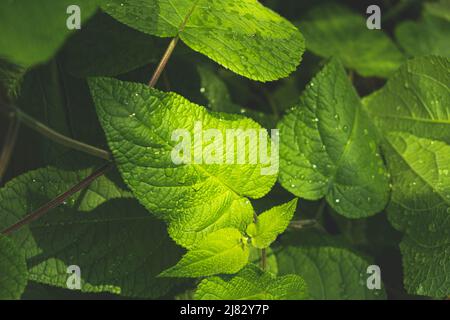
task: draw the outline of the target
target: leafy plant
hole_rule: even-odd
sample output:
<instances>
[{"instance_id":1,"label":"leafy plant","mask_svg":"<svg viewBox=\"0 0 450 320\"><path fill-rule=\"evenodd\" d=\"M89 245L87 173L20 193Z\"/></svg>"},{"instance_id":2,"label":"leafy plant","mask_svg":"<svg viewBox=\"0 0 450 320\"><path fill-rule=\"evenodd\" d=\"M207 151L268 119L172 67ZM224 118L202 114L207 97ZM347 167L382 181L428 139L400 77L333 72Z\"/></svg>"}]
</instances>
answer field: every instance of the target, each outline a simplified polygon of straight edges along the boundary
<instances>
[{"instance_id":1,"label":"leafy plant","mask_svg":"<svg viewBox=\"0 0 450 320\"><path fill-rule=\"evenodd\" d=\"M402 2L383 9L382 30L368 30L361 3L318 3L314 1L198 0L114 0L80 1L82 30L72 31L66 27L68 1L45 0L38 4L15 0L0 3L0 112L0 130L4 143L0 158L0 299L46 298L65 293L70 299L88 296L158 299L374 299L423 297L446 298L450 293L448 272L450 245L450 67L447 32L450 25L447 2ZM74 275L67 272L75 265L81 272L79 291L69 291Z\"/></svg>"}]
</instances>

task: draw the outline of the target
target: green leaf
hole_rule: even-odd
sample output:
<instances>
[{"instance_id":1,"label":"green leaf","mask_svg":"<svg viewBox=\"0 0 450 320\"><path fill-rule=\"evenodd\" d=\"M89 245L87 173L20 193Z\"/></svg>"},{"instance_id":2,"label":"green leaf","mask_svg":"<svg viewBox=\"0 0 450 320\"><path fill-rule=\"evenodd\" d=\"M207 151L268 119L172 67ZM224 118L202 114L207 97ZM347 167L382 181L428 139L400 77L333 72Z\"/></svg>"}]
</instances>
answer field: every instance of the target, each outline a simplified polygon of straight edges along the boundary
<instances>
[{"instance_id":1,"label":"green leaf","mask_svg":"<svg viewBox=\"0 0 450 320\"><path fill-rule=\"evenodd\" d=\"M199 155L207 140L202 145L200 140L193 141L190 151L191 159L187 163L175 164L171 156L174 149L181 142L171 139L175 130L187 130L190 135L183 142L194 136L194 131L199 132L201 124L203 130L218 129L224 138L228 129L242 129L261 130L260 126L251 120L239 115L212 113L174 93L164 93L141 84L122 82L117 80L104 78L95 78L90 80L90 86L100 120L104 129L117 164L125 181L142 204L169 223L169 233L177 243L189 248L211 231L229 227L236 228L243 232L253 218L253 209L247 197L259 198L265 195L272 187L276 179L276 172L266 175L262 175L264 169L269 167L265 164L226 164L217 163L213 164L195 163L192 159L195 154ZM255 152L246 144L246 149L240 151L249 159L250 152ZM218 158L225 159L218 150ZM237 135L242 137L244 132Z\"/></svg>"},{"instance_id":2,"label":"green leaf","mask_svg":"<svg viewBox=\"0 0 450 320\"><path fill-rule=\"evenodd\" d=\"M450 57L450 43L448 40L448 35L450 32L450 21L439 18L429 15L425 15L419 22L411 21L406 21L399 24L395 30L395 34L400 44L409 56L417 56L433 54L446 57Z\"/></svg>"},{"instance_id":3,"label":"green leaf","mask_svg":"<svg viewBox=\"0 0 450 320\"><path fill-rule=\"evenodd\" d=\"M200 241L184 255L177 265L161 273L160 277L193 277L208 276L221 273L228 274L236 273L240 270L248 263L249 255L249 249L246 242L247 240L238 230L230 228L225 228L213 232L207 235L204 239Z\"/></svg>"},{"instance_id":4,"label":"green leaf","mask_svg":"<svg viewBox=\"0 0 450 320\"><path fill-rule=\"evenodd\" d=\"M208 101L208 108L214 111L232 113L236 113L247 116L251 118L264 127L270 129L275 127L276 120L274 116L266 113L246 108L243 108L233 102L228 89L224 81L210 68L203 66L199 66L198 70L201 80L201 84L202 88L200 90L207 99Z\"/></svg>"},{"instance_id":5,"label":"green leaf","mask_svg":"<svg viewBox=\"0 0 450 320\"><path fill-rule=\"evenodd\" d=\"M202 280L195 293L195 299L200 300L303 300L308 298L307 288L303 279L296 275L288 275L281 277L276 277L269 272L265 272L252 264L250 264L233 277L213 277Z\"/></svg>"},{"instance_id":6,"label":"green leaf","mask_svg":"<svg viewBox=\"0 0 450 320\"><path fill-rule=\"evenodd\" d=\"M384 288L371 290L367 289L366 279L371 275L367 273L367 267L372 264L366 259L341 245L336 244L340 241L332 237L322 234L307 232L302 232L292 241L284 243L277 255L279 271L279 275L292 274L296 274L303 278L307 285L309 293L312 299L327 300L337 300L384 299L385 295Z\"/></svg>"},{"instance_id":7,"label":"green leaf","mask_svg":"<svg viewBox=\"0 0 450 320\"><path fill-rule=\"evenodd\" d=\"M66 21L70 15L66 13L69 6L73 4L73 1L67 0L46 0L36 1L14 0L2 1L0 5L0 30L2 30L2 36L0 39L0 55L7 59L11 62L22 66L26 68L36 64L44 62L52 57L72 31L67 28ZM85 21L95 12L99 1L85 0L79 0L75 3L80 7L81 15L81 21Z\"/></svg>"},{"instance_id":8,"label":"green leaf","mask_svg":"<svg viewBox=\"0 0 450 320\"><path fill-rule=\"evenodd\" d=\"M450 231L448 219L450 212L450 116L448 109L450 101L449 89L450 81L450 64L447 58L430 56L412 59L394 75L383 88L365 100L366 107L384 137L383 149L392 177L392 192L390 204L387 209L389 220L396 229L404 232L404 237L400 246L403 257L404 283L408 293L438 297L443 297L449 294L448 262Z\"/></svg>"},{"instance_id":9,"label":"green leaf","mask_svg":"<svg viewBox=\"0 0 450 320\"><path fill-rule=\"evenodd\" d=\"M449 251L450 243L440 246L429 247L416 242L412 237L405 237L400 244L400 248L403 258L404 283L406 290L410 293L423 296L430 296L438 298L446 298L450 293L449 286L450 282L448 274L450 250ZM448 231L445 237L449 238Z\"/></svg>"},{"instance_id":10,"label":"green leaf","mask_svg":"<svg viewBox=\"0 0 450 320\"><path fill-rule=\"evenodd\" d=\"M425 10L425 12L435 16L443 18L447 20L448 21L450 21L450 1L448 0L439 0L441 1L431 2L427 2L424 4Z\"/></svg>"},{"instance_id":11,"label":"green leaf","mask_svg":"<svg viewBox=\"0 0 450 320\"><path fill-rule=\"evenodd\" d=\"M242 108L238 105L232 102L230 94L226 85L212 69L207 66L201 66L203 65L197 67L201 80L201 84L202 88L200 90L208 101L209 102L208 106L211 110L219 112L236 113L240 113Z\"/></svg>"},{"instance_id":12,"label":"green leaf","mask_svg":"<svg viewBox=\"0 0 450 320\"><path fill-rule=\"evenodd\" d=\"M403 60L403 56L391 40L384 34L382 30L369 30L366 25L366 20L364 15L355 13L343 6L335 4L327 4L316 7L309 12L305 20L299 23L300 30L304 33L308 50L322 57L337 57L341 59L346 67L353 69L361 75L367 77L374 76L383 77L387 76L397 69Z\"/></svg>"},{"instance_id":13,"label":"green leaf","mask_svg":"<svg viewBox=\"0 0 450 320\"><path fill-rule=\"evenodd\" d=\"M369 120L362 108L358 95L348 79L342 65L334 59L313 79L301 97L299 104L289 112L279 123L280 135L280 181L282 186L297 196L314 201L325 196L328 203L339 213L350 218L358 218L370 216L382 210L388 201L388 180L384 165L377 149L376 138Z\"/></svg>"},{"instance_id":14,"label":"green leaf","mask_svg":"<svg viewBox=\"0 0 450 320\"><path fill-rule=\"evenodd\" d=\"M266 257L265 266L265 271L267 271L275 275L279 274L278 273L278 268L276 256L271 247L267 248L265 253ZM258 249L253 246L249 246L250 251L249 262L250 263L257 265L261 265L262 255L262 250Z\"/></svg>"},{"instance_id":15,"label":"green leaf","mask_svg":"<svg viewBox=\"0 0 450 320\"><path fill-rule=\"evenodd\" d=\"M150 62L157 63L164 52L162 48L166 45L159 39L134 30L120 23L104 13L99 13L86 23L86 25L70 39L64 49L66 65L70 73L79 77L96 76L112 76L124 73L142 66Z\"/></svg>"},{"instance_id":16,"label":"green leaf","mask_svg":"<svg viewBox=\"0 0 450 320\"><path fill-rule=\"evenodd\" d=\"M106 141L97 117L86 80L75 78L66 73L62 67L62 62L58 57L45 64L38 66L27 72L23 79L16 105L23 111L57 132L74 139L103 149L107 148ZM78 168L85 168L86 161L80 161L81 152L74 156L72 150L30 130L24 129L19 137L23 139L16 144L15 153L19 155L16 159L32 168L50 165L61 167L62 164L66 165L70 162ZM60 161L60 157L65 157L70 161ZM89 160L90 166L93 161ZM70 169L75 168L71 165Z\"/></svg>"},{"instance_id":17,"label":"green leaf","mask_svg":"<svg viewBox=\"0 0 450 320\"><path fill-rule=\"evenodd\" d=\"M212 1L208 0L174 0L170 1L152 0L136 0L124 2L120 0L111 0L101 7L109 14L118 20L142 32L162 37L173 37L177 36L192 49L206 55L223 66L239 74L255 80L264 81L275 80L288 75L299 65L304 49L304 40L300 32L288 21L255 0L242 0L238 2L231 0Z\"/></svg>"},{"instance_id":18,"label":"green leaf","mask_svg":"<svg viewBox=\"0 0 450 320\"><path fill-rule=\"evenodd\" d=\"M103 176L94 181L88 188L68 199L65 203L34 222L13 233L12 236L25 254L29 268L28 279L34 281L67 289L67 266L78 265L81 270L81 292L106 292L118 294L125 297L156 298L167 294L174 285L174 281L156 278L160 272L177 261L181 255L180 249L169 238L162 223L158 221L133 199L126 199L129 193L120 189L107 178ZM10 181L0 191L0 229L6 228L74 185L93 170L89 169L78 171L66 171L50 167L29 172Z\"/></svg>"},{"instance_id":19,"label":"green leaf","mask_svg":"<svg viewBox=\"0 0 450 320\"><path fill-rule=\"evenodd\" d=\"M19 90L20 84L23 76L25 72L24 68L20 67L3 59L0 59L0 92L3 86L6 96L11 99L17 97Z\"/></svg>"},{"instance_id":20,"label":"green leaf","mask_svg":"<svg viewBox=\"0 0 450 320\"><path fill-rule=\"evenodd\" d=\"M449 94L450 78L450 60L446 57L426 56L411 59L397 71L389 80L385 86L368 97L364 99L364 104L369 115L381 132L400 131L408 132L419 137L440 140L450 143L450 115L448 108L450 98Z\"/></svg>"},{"instance_id":21,"label":"green leaf","mask_svg":"<svg viewBox=\"0 0 450 320\"><path fill-rule=\"evenodd\" d=\"M4 300L19 299L24 291L27 284L27 266L23 252L19 250L12 240L6 237L0 236L0 300Z\"/></svg>"},{"instance_id":22,"label":"green leaf","mask_svg":"<svg viewBox=\"0 0 450 320\"><path fill-rule=\"evenodd\" d=\"M405 287L409 293L437 297L447 297L450 293L450 279L446 271L449 267L450 243L450 146L444 142L422 138L406 133L396 132L398 133L390 133L387 137L386 155L390 171L392 175L392 199L387 209L389 219L393 226L405 234L400 247L403 256L404 278Z\"/></svg>"},{"instance_id":23,"label":"green leaf","mask_svg":"<svg viewBox=\"0 0 450 320\"><path fill-rule=\"evenodd\" d=\"M266 248L270 246L270 244L276 240L277 236L284 232L293 216L297 207L298 199L296 198L289 202L272 208L269 210L259 215L256 223L253 223L248 226L246 232L252 239L252 245L258 248Z\"/></svg>"}]
</instances>

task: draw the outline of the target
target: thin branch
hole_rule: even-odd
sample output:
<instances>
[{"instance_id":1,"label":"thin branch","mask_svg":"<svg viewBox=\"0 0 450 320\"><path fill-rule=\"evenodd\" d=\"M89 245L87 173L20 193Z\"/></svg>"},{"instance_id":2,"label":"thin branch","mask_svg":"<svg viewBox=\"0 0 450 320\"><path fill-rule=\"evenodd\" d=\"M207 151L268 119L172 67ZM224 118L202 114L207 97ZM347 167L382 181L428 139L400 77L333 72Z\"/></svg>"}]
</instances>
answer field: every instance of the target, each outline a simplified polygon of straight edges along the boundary
<instances>
[{"instance_id":1,"label":"thin branch","mask_svg":"<svg viewBox=\"0 0 450 320\"><path fill-rule=\"evenodd\" d=\"M154 87L158 81L170 58L174 50L179 39L178 35L172 39L161 60L151 79L149 83L149 87Z\"/></svg>"},{"instance_id":2,"label":"thin branch","mask_svg":"<svg viewBox=\"0 0 450 320\"><path fill-rule=\"evenodd\" d=\"M318 224L316 220L314 219L308 219L306 220L294 220L289 223L289 227L295 229L302 229L304 228L316 226Z\"/></svg>"},{"instance_id":3,"label":"thin branch","mask_svg":"<svg viewBox=\"0 0 450 320\"><path fill-rule=\"evenodd\" d=\"M260 252L261 259L260 262L261 267L263 270L267 270L266 269L267 254L266 249L261 249ZM253 220L255 224L258 222L258 216L255 211L254 213L253 211Z\"/></svg>"},{"instance_id":4,"label":"thin branch","mask_svg":"<svg viewBox=\"0 0 450 320\"><path fill-rule=\"evenodd\" d=\"M265 249L261 249L261 266L262 270L266 271L267 261L267 250Z\"/></svg>"},{"instance_id":5,"label":"thin branch","mask_svg":"<svg viewBox=\"0 0 450 320\"><path fill-rule=\"evenodd\" d=\"M104 150L87 144L73 139L63 135L48 127L42 123L21 111L20 109L16 108L14 110L19 120L25 124L25 125L52 140L55 142L70 148L83 152L99 158L107 160L111 160L111 156L109 152Z\"/></svg>"},{"instance_id":6,"label":"thin branch","mask_svg":"<svg viewBox=\"0 0 450 320\"><path fill-rule=\"evenodd\" d=\"M200 1L201 0L196 0L196 1L186 16L181 24L178 29L178 34L172 39L161 60L150 81L148 85L150 87L154 87L158 81L168 62L177 44L179 39L179 35L184 29L190 17L194 11Z\"/></svg>"},{"instance_id":7,"label":"thin branch","mask_svg":"<svg viewBox=\"0 0 450 320\"><path fill-rule=\"evenodd\" d=\"M10 120L8 130L5 137L3 150L0 156L0 185L1 185L3 178L5 174L11 158L15 145L19 131L20 123L16 118L14 113L9 114Z\"/></svg>"},{"instance_id":8,"label":"thin branch","mask_svg":"<svg viewBox=\"0 0 450 320\"><path fill-rule=\"evenodd\" d=\"M58 206L64 202L68 198L79 191L86 188L96 179L104 174L113 167L112 163L108 163L103 166L65 192L61 194L38 209L24 217L24 218L13 225L7 228L0 233L4 235L8 235L18 230L24 226L36 220L42 216L50 210Z\"/></svg>"}]
</instances>

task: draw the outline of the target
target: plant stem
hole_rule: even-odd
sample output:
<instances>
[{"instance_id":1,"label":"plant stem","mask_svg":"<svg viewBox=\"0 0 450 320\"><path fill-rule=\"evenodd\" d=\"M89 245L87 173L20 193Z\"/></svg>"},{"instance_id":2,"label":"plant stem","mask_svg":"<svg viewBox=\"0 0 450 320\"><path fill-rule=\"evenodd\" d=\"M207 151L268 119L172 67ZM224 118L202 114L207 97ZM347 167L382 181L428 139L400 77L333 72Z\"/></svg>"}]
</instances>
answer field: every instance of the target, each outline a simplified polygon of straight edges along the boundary
<instances>
[{"instance_id":1,"label":"plant stem","mask_svg":"<svg viewBox=\"0 0 450 320\"><path fill-rule=\"evenodd\" d=\"M267 261L267 253L266 249L261 249L261 266L262 270L266 271Z\"/></svg>"},{"instance_id":2,"label":"plant stem","mask_svg":"<svg viewBox=\"0 0 450 320\"><path fill-rule=\"evenodd\" d=\"M149 87L154 87L158 81L170 58L174 50L179 39L179 36L177 36L172 39L161 60L151 79L149 83Z\"/></svg>"},{"instance_id":3,"label":"plant stem","mask_svg":"<svg viewBox=\"0 0 450 320\"><path fill-rule=\"evenodd\" d=\"M307 219L305 220L294 220L290 222L289 227L295 229L302 229L306 227L315 226L317 223L318 222L314 219Z\"/></svg>"},{"instance_id":4,"label":"plant stem","mask_svg":"<svg viewBox=\"0 0 450 320\"><path fill-rule=\"evenodd\" d=\"M1 185L4 175L6 171L11 158L12 153L14 149L20 125L20 123L17 119L14 113L10 113L10 122L7 133L5 137L3 150L0 156L0 185Z\"/></svg>"},{"instance_id":5,"label":"plant stem","mask_svg":"<svg viewBox=\"0 0 450 320\"><path fill-rule=\"evenodd\" d=\"M260 251L261 259L260 264L261 262L261 267L264 271L266 268L266 262L267 258L266 249L261 249ZM253 218L255 225L258 221L258 216L255 211L254 213L253 211Z\"/></svg>"},{"instance_id":6,"label":"plant stem","mask_svg":"<svg viewBox=\"0 0 450 320\"><path fill-rule=\"evenodd\" d=\"M178 29L178 34L172 39L161 60L151 79L149 83L149 87L154 87L158 81L161 75L165 68L167 63L171 56L177 44L179 39L179 35L184 29L190 17L194 11L200 1L201 0L196 0L194 4L191 8L189 12L186 16L181 24Z\"/></svg>"},{"instance_id":7,"label":"plant stem","mask_svg":"<svg viewBox=\"0 0 450 320\"><path fill-rule=\"evenodd\" d=\"M16 108L15 109L18 119L30 128L40 133L50 139L62 145L91 155L100 158L107 160L111 159L110 153L106 151L101 149L84 143L65 136L48 127L42 123L31 117L20 110L21 109Z\"/></svg>"},{"instance_id":8,"label":"plant stem","mask_svg":"<svg viewBox=\"0 0 450 320\"><path fill-rule=\"evenodd\" d=\"M4 235L8 235L18 230L24 226L34 221L42 216L50 210L58 206L71 196L81 190L88 187L93 181L104 174L110 169L112 168L112 163L108 163L103 166L65 192L61 194L38 209L24 217L24 218L13 225L7 228L0 233Z\"/></svg>"}]
</instances>

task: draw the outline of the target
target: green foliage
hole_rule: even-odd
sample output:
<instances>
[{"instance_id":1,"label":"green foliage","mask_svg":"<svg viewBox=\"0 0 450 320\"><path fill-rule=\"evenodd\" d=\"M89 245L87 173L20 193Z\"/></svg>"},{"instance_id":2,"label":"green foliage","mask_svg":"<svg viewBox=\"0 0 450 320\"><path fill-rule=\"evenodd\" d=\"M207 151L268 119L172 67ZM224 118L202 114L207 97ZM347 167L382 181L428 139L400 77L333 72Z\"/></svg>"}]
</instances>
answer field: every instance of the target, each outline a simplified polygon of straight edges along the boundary
<instances>
[{"instance_id":1,"label":"green foliage","mask_svg":"<svg viewBox=\"0 0 450 320\"><path fill-rule=\"evenodd\" d=\"M356 13L340 5L329 4L317 7L308 13L305 20L299 22L299 28L304 33L307 45L307 49L318 55L325 57L339 57L343 62L345 66L354 70L363 76L367 77L371 76L386 77L398 68L403 59L402 55L393 42L384 34L382 30L370 30L366 27L366 23L365 19Z\"/></svg>"},{"instance_id":2,"label":"green foliage","mask_svg":"<svg viewBox=\"0 0 450 320\"><path fill-rule=\"evenodd\" d=\"M27 266L23 252L19 250L12 240L2 236L0 236L0 300L9 299L18 299L22 295L27 283Z\"/></svg>"},{"instance_id":3,"label":"green foliage","mask_svg":"<svg viewBox=\"0 0 450 320\"><path fill-rule=\"evenodd\" d=\"M18 66L3 59L0 59L0 85L3 85L5 91L6 97L10 98L18 95L17 91L19 88L21 79L25 71L22 67Z\"/></svg>"},{"instance_id":4,"label":"green foliage","mask_svg":"<svg viewBox=\"0 0 450 320\"><path fill-rule=\"evenodd\" d=\"M12 1L2 1L0 5L0 28L2 31L2 36L0 39L0 57L6 58L12 62L26 68L36 64L44 62L52 57L72 31L66 27L66 21L68 17L66 11L69 5L73 4L73 1L65 0L48 0L36 1L14 0ZM80 8L82 20L89 18L95 11L98 5L101 0L81 0L76 2Z\"/></svg>"},{"instance_id":5,"label":"green foliage","mask_svg":"<svg viewBox=\"0 0 450 320\"><path fill-rule=\"evenodd\" d=\"M330 206L342 215L353 218L367 217L382 210L388 201L388 181L385 169L375 141L375 136L368 118L364 112L358 96L347 77L342 65L335 60L327 65L308 85L297 106L288 112L278 125L281 137L280 156L280 183L288 190L296 195L307 199L316 200L325 196Z\"/></svg>"},{"instance_id":6,"label":"green foliage","mask_svg":"<svg viewBox=\"0 0 450 320\"><path fill-rule=\"evenodd\" d=\"M237 104L233 102L228 89L223 80L209 68L199 65L198 70L201 80L201 88L200 90L208 101L208 108L214 111L241 114L251 118L266 128L271 128L275 126L276 121L275 116L264 112L261 112L247 108L243 108Z\"/></svg>"},{"instance_id":7,"label":"green foliage","mask_svg":"<svg viewBox=\"0 0 450 320\"><path fill-rule=\"evenodd\" d=\"M250 224L247 228L246 232L252 239L253 246L257 248L266 248L270 246L270 244L276 240L277 236L284 232L293 216L297 205L298 199L295 199L283 205L274 207L267 211L261 214L257 218L257 222Z\"/></svg>"},{"instance_id":8,"label":"green foliage","mask_svg":"<svg viewBox=\"0 0 450 320\"><path fill-rule=\"evenodd\" d=\"M405 276L405 287L409 292L414 294L441 297L446 295L450 282L446 271L449 264L449 253L450 226L448 220L448 216L450 212L450 146L444 142L417 137L408 133L397 132L388 135L387 141L389 145L387 153L387 159L393 177L392 200L387 210L389 218L394 227L404 232L405 236L400 246L403 257L403 261Z\"/></svg>"},{"instance_id":9,"label":"green foliage","mask_svg":"<svg viewBox=\"0 0 450 320\"><path fill-rule=\"evenodd\" d=\"M450 21L450 1L446 0L438 0L440 1L432 2L428 2L424 4L425 8L425 12L434 15L438 17L442 17L448 21Z\"/></svg>"},{"instance_id":10,"label":"green foliage","mask_svg":"<svg viewBox=\"0 0 450 320\"><path fill-rule=\"evenodd\" d=\"M80 32L76 33L68 42L65 48L67 67L69 72L79 77L97 76L101 75L106 76L112 76L121 74L135 69L151 62L155 64L163 53L161 41L123 25L106 14L101 13L93 19L87 22Z\"/></svg>"},{"instance_id":11,"label":"green foliage","mask_svg":"<svg viewBox=\"0 0 450 320\"><path fill-rule=\"evenodd\" d=\"M255 0L242 0L237 2L233 0L194 0L174 0L170 1L152 0L135 0L124 2L120 0L107 1L102 7L106 12L118 20L142 32L161 37L172 37L177 36L192 49L201 53L227 68L239 74L254 80L264 81L275 80L286 76L293 72L300 62L304 49L304 39L298 30L288 21Z\"/></svg>"},{"instance_id":12,"label":"green foliage","mask_svg":"<svg viewBox=\"0 0 450 320\"><path fill-rule=\"evenodd\" d=\"M372 264L363 257L342 245L338 239L321 234L308 232L301 232L297 237L291 237L290 241L285 241L277 256L280 275L289 274L296 274L302 277L305 281L312 299L381 299L385 298L385 294L384 289L369 290L366 285L367 267Z\"/></svg>"},{"instance_id":13,"label":"green foliage","mask_svg":"<svg viewBox=\"0 0 450 320\"><path fill-rule=\"evenodd\" d=\"M208 164L191 162L186 164L175 165L171 157L172 151L178 142L171 139L174 130L185 129L193 136L196 122L202 122L204 130L219 129L225 138L225 129L258 129L262 128L253 121L242 116L222 113L212 113L174 93L166 93L135 83L127 83L112 79L100 78L90 80L90 86L100 119L119 168L125 181L143 205L169 223L169 232L174 240L181 245L189 248L211 231L233 226L243 232L252 219L253 210L249 200L245 197L260 198L270 190L276 179L276 175L261 175L262 164ZM191 150L189 155L193 158L198 150L206 147L207 141L194 140L189 145ZM245 150L247 159L251 151L248 146ZM224 155L218 155L224 163Z\"/></svg>"},{"instance_id":14,"label":"green foliage","mask_svg":"<svg viewBox=\"0 0 450 320\"><path fill-rule=\"evenodd\" d=\"M396 28L395 33L399 43L404 49L409 56L418 56L431 54L440 55L446 57L450 57L450 45L448 39L448 35L450 32L450 25L449 21L430 15L425 15L420 22L410 21L405 21Z\"/></svg>"},{"instance_id":15,"label":"green foliage","mask_svg":"<svg viewBox=\"0 0 450 320\"><path fill-rule=\"evenodd\" d=\"M264 272L253 264L250 264L233 277L223 278L225 277L213 277L205 279L200 283L195 293L195 299L202 300L303 300L308 298L306 285L301 277L294 275L289 275L280 277L276 277L268 272Z\"/></svg>"},{"instance_id":16,"label":"green foliage","mask_svg":"<svg viewBox=\"0 0 450 320\"><path fill-rule=\"evenodd\" d=\"M193 247L188 252L177 265L163 272L160 276L167 277L195 277L206 276L223 273L228 274L236 273L247 264L249 256L249 249L246 240L238 230L230 228L225 228L210 233Z\"/></svg>"},{"instance_id":17,"label":"green foliage","mask_svg":"<svg viewBox=\"0 0 450 320\"><path fill-rule=\"evenodd\" d=\"M383 3L381 30L368 30L364 3L345 7L335 2L283 0L260 1L254 0L118 0L80 1L82 30L70 31L66 26L68 1L52 0L33 1L11 0L0 3L0 138L0 230L0 254L0 299L94 299L107 297L161 299L363 299L447 298L450 294L449 266L450 244L450 68L448 38L450 23L448 1ZM80 266L81 290L68 290L69 266ZM369 287L372 265L381 267L380 289ZM271 163L263 162L261 151L267 143ZM109 169L91 181L92 176L100 167ZM248 137L249 131L258 135L257 144ZM145 85L151 77L155 87ZM282 15L297 23L299 30Z\"/></svg>"},{"instance_id":18,"label":"green foliage","mask_svg":"<svg viewBox=\"0 0 450 320\"><path fill-rule=\"evenodd\" d=\"M82 271L83 292L109 292L131 297L155 298L166 294L174 283L157 277L157 275L180 257L181 252L170 240L163 225L157 222L134 200L129 198L129 192L121 190L109 179L102 177L95 181L88 189L70 198L63 206L21 230L13 235L26 257L29 266L28 279L41 283L66 288L67 274L67 267L71 265L79 265ZM7 227L29 212L38 207L73 185L83 177L90 173L90 170L74 171L64 171L56 168L49 167L27 173L9 182L0 192L0 212L2 216L0 229ZM147 266L143 261L153 261L157 257L165 257ZM69 227L71 232L67 233Z\"/></svg>"},{"instance_id":19,"label":"green foliage","mask_svg":"<svg viewBox=\"0 0 450 320\"><path fill-rule=\"evenodd\" d=\"M450 213L450 121L449 106L450 64L449 59L431 56L413 59L397 71L384 88L369 97L366 102L366 107L385 138L383 144L389 169L392 175L392 199L387 209L390 220L394 227L406 234L401 246L405 271L405 286L408 291L414 294L442 297L447 294L449 283L446 270L448 264L449 234L448 214Z\"/></svg>"},{"instance_id":20,"label":"green foliage","mask_svg":"<svg viewBox=\"0 0 450 320\"><path fill-rule=\"evenodd\" d=\"M450 143L448 103L449 99L449 76L450 64L447 58L432 56L419 57L409 61L394 74L383 88L365 99L366 108L374 123L379 127L382 132L403 131L421 137L440 140Z\"/></svg>"}]
</instances>

